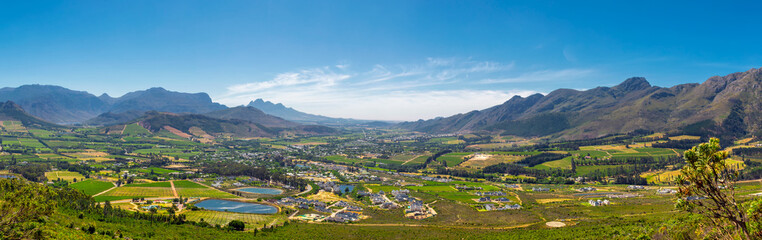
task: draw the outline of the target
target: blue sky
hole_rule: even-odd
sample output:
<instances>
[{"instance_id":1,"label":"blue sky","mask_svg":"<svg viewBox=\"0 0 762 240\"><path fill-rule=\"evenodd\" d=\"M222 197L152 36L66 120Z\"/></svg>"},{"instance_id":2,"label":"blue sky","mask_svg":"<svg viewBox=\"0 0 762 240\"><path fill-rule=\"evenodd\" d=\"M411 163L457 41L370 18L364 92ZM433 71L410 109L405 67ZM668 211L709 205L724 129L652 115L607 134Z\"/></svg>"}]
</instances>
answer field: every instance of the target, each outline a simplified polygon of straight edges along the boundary
<instances>
[{"instance_id":1,"label":"blue sky","mask_svg":"<svg viewBox=\"0 0 762 240\"><path fill-rule=\"evenodd\" d=\"M558 88L586 89L598 86L612 86L632 76L646 77L653 85L662 86L700 82L714 75L724 75L762 66L762 45L757 2L715 1L415 1L185 1L2 1L0 7L0 87L14 87L25 84L52 84L96 94L107 93L113 96L157 86L184 92L207 92L214 100L229 106L244 104L257 98L283 103L303 111L338 117L390 120L414 120L450 115L500 104L516 94L546 93Z\"/></svg>"}]
</instances>

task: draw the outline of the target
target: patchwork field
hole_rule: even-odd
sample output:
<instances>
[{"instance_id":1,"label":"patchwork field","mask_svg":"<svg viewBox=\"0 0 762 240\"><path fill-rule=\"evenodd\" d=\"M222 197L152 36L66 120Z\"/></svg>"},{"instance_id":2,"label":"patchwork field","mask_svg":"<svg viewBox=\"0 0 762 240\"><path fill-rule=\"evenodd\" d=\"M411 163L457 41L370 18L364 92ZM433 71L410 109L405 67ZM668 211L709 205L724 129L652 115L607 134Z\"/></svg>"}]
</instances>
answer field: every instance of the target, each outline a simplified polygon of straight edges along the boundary
<instances>
[{"instance_id":1,"label":"patchwork field","mask_svg":"<svg viewBox=\"0 0 762 240\"><path fill-rule=\"evenodd\" d=\"M182 213L186 215L187 220L199 222L203 221L211 224L212 225L219 225L223 226L234 220L239 220L245 223L246 230L251 230L262 227L264 225L280 224L286 220L286 216L282 215L272 215L250 214L229 212L225 212L202 210L198 210L196 211L185 211Z\"/></svg>"},{"instance_id":2,"label":"patchwork field","mask_svg":"<svg viewBox=\"0 0 762 240\"><path fill-rule=\"evenodd\" d=\"M135 123L133 124L126 125L122 134L127 135L149 135L152 133L143 127Z\"/></svg>"},{"instance_id":3,"label":"patchwork field","mask_svg":"<svg viewBox=\"0 0 762 240\"><path fill-rule=\"evenodd\" d=\"M464 167L479 168L483 168L488 166L497 164L502 163L510 163L518 161L527 157L525 156L512 155L504 154L487 154L482 158L478 157L474 157L458 165Z\"/></svg>"},{"instance_id":4,"label":"patchwork field","mask_svg":"<svg viewBox=\"0 0 762 240\"><path fill-rule=\"evenodd\" d=\"M436 159L439 161L445 161L448 167L452 167L457 165L465 161L465 157L474 153L466 152L462 152L464 153L450 153L443 155Z\"/></svg>"},{"instance_id":5,"label":"patchwork field","mask_svg":"<svg viewBox=\"0 0 762 240\"><path fill-rule=\"evenodd\" d=\"M91 179L89 180L83 181L71 184L69 186L75 189L81 190L86 194L91 196L104 191L110 188L115 187L113 186L115 185L110 182L99 181Z\"/></svg>"},{"instance_id":6,"label":"patchwork field","mask_svg":"<svg viewBox=\"0 0 762 240\"><path fill-rule=\"evenodd\" d=\"M81 181L85 178L80 173L67 171L53 171L51 172L46 172L45 175L50 181L60 179L68 182L72 182L75 178L79 181Z\"/></svg>"}]
</instances>

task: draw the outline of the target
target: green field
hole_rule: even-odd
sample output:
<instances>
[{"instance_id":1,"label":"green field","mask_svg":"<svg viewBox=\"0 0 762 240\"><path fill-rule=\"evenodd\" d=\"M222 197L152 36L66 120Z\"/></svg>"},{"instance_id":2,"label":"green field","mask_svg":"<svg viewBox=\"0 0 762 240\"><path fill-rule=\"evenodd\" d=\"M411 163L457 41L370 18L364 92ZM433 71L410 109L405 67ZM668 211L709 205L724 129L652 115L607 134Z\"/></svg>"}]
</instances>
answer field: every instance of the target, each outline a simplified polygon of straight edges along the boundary
<instances>
[{"instance_id":1,"label":"green field","mask_svg":"<svg viewBox=\"0 0 762 240\"><path fill-rule=\"evenodd\" d=\"M547 162L537 165L533 168L539 169L552 168L556 168L571 169L571 158L573 157L567 157L565 158L553 161Z\"/></svg>"},{"instance_id":2,"label":"green field","mask_svg":"<svg viewBox=\"0 0 762 240\"><path fill-rule=\"evenodd\" d=\"M153 197L174 197L174 193L170 187L119 187L100 195L106 197L106 196L117 197L127 197L131 198L136 197L146 197L144 198Z\"/></svg>"},{"instance_id":3,"label":"green field","mask_svg":"<svg viewBox=\"0 0 762 240\"><path fill-rule=\"evenodd\" d=\"M214 225L218 224L223 226L228 224L231 220L239 220L245 223L246 230L252 230L256 228L260 228L266 224L276 223L279 224L286 220L286 216L275 214L277 215L251 214L228 212L201 210L195 211L186 211L182 213L186 215L188 220L199 222L203 220L203 221Z\"/></svg>"},{"instance_id":4,"label":"green field","mask_svg":"<svg viewBox=\"0 0 762 240\"><path fill-rule=\"evenodd\" d=\"M72 188L76 189L81 190L86 194L90 196L99 193L115 186L113 184L109 182L99 181L90 179L85 181L75 183L68 185Z\"/></svg>"},{"instance_id":5,"label":"green field","mask_svg":"<svg viewBox=\"0 0 762 240\"><path fill-rule=\"evenodd\" d=\"M81 181L85 178L80 173L67 171L53 171L51 172L46 172L45 175L50 181L60 179L65 181L72 182L75 178L79 181Z\"/></svg>"},{"instance_id":6,"label":"green field","mask_svg":"<svg viewBox=\"0 0 762 240\"><path fill-rule=\"evenodd\" d=\"M171 188L171 186L170 182L166 181L162 182L144 183L127 184L122 187L144 187L163 188Z\"/></svg>"},{"instance_id":7,"label":"green field","mask_svg":"<svg viewBox=\"0 0 762 240\"><path fill-rule=\"evenodd\" d=\"M126 125L124 130L123 133L125 135L149 135L152 133L143 127L135 123L132 124Z\"/></svg>"},{"instance_id":8,"label":"green field","mask_svg":"<svg viewBox=\"0 0 762 240\"><path fill-rule=\"evenodd\" d=\"M179 181L173 181L175 188L208 188L204 186L197 183L186 180L183 180Z\"/></svg>"},{"instance_id":9,"label":"green field","mask_svg":"<svg viewBox=\"0 0 762 240\"><path fill-rule=\"evenodd\" d=\"M437 158L438 161L446 161L448 167L452 167L457 165L465 161L463 158L468 155L472 154L474 153L448 153Z\"/></svg>"},{"instance_id":10,"label":"green field","mask_svg":"<svg viewBox=\"0 0 762 240\"><path fill-rule=\"evenodd\" d=\"M176 186L176 190L179 196L186 197L199 197L222 198L236 198L236 196L232 194L215 189L207 188L206 187L202 188L177 188Z\"/></svg>"}]
</instances>

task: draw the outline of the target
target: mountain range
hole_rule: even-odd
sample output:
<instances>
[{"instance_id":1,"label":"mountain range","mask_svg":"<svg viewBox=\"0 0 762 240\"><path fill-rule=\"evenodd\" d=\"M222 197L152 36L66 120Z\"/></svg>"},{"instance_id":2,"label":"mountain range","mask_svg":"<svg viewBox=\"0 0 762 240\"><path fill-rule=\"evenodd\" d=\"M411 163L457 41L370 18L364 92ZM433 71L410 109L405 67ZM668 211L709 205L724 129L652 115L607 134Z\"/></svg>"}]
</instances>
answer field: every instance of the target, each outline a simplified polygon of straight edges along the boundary
<instances>
[{"instance_id":1,"label":"mountain range","mask_svg":"<svg viewBox=\"0 0 762 240\"><path fill-rule=\"evenodd\" d=\"M363 120L340 118L335 118L312 114L302 112L289 107L287 107L280 103L275 104L269 101L265 101L261 98L250 102L247 106L259 109L265 113L292 121L307 124L313 124L331 126L349 126L353 125L357 126L380 127L391 126L391 123L381 121Z\"/></svg>"},{"instance_id":2,"label":"mountain range","mask_svg":"<svg viewBox=\"0 0 762 240\"><path fill-rule=\"evenodd\" d=\"M72 124L81 123L105 113L123 113L127 112L140 113L147 111L158 111L180 113L204 113L228 108L223 105L212 102L210 97L205 93L184 93L168 91L162 88L152 88L147 90L131 92L119 98L113 98L105 94L98 97L87 92L70 90L59 86L41 85L25 85L15 88L8 87L0 89L0 101L12 101L34 116L47 121L60 124Z\"/></svg>"},{"instance_id":3,"label":"mountain range","mask_svg":"<svg viewBox=\"0 0 762 240\"><path fill-rule=\"evenodd\" d=\"M568 89L558 89L546 95L537 94L526 97L515 96L502 104L482 110L427 120L399 123L397 127L420 132L439 133L486 131L495 131L507 135L532 136L550 136L567 139L578 139L596 137L614 133L625 133L639 130L673 132L683 132L692 131L711 134L729 134L735 136L742 136L750 133L758 136L762 127L762 69L752 69L748 71L712 77L700 84L691 83L678 85L668 88L653 86L644 78L638 77L631 78L614 87L599 87L583 91Z\"/></svg>"},{"instance_id":4,"label":"mountain range","mask_svg":"<svg viewBox=\"0 0 762 240\"><path fill-rule=\"evenodd\" d=\"M558 89L546 95L536 94L527 97L515 96L502 104L481 110L433 119L399 123L392 127L427 133L448 133L487 132L523 136L549 136L553 138L578 139L598 137L610 134L638 131L678 132L729 136L762 135L762 69L752 69L748 71L712 77L701 83L682 84L666 88L651 85L645 78L633 77L613 87L599 87L587 90ZM15 88L0 88L0 101L14 101L3 105L7 115L18 115L18 110L30 114L24 121L39 124L50 122L58 124L81 123L87 125L111 126L154 119L171 119L178 122L178 130L185 126L182 122L196 122L219 131L227 129L247 136L289 130L308 132L331 132L326 129L309 125L387 127L391 123L328 117L301 112L286 106L258 99L245 106L230 108L212 101L206 93L180 93L158 88L132 92L116 98L105 95L98 96L57 86L25 85ZM230 127L231 122L248 126L246 128ZM211 124L207 119L215 119L222 122Z\"/></svg>"}]
</instances>

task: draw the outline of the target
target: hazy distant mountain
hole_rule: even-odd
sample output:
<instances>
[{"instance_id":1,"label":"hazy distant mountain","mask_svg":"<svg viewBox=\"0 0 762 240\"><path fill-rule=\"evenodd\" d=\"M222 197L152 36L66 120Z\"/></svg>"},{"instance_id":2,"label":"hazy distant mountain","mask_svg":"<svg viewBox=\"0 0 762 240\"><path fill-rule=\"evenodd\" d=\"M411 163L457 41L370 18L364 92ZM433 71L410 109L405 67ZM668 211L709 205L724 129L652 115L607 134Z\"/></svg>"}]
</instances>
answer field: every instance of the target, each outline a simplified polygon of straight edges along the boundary
<instances>
[{"instance_id":1,"label":"hazy distant mountain","mask_svg":"<svg viewBox=\"0 0 762 240\"><path fill-rule=\"evenodd\" d=\"M293 127L301 125L278 117L267 114L260 110L256 108L248 106L247 107L241 106L238 107L225 109L203 114L210 117L228 120L236 119L241 120L249 121L255 123L261 124L268 127Z\"/></svg>"},{"instance_id":2,"label":"hazy distant mountain","mask_svg":"<svg viewBox=\"0 0 762 240\"><path fill-rule=\"evenodd\" d=\"M287 132L298 134L331 134L336 132L336 130L328 127L320 126L308 126L298 125L286 127L269 127L259 123L253 122L247 120L233 119L228 120L211 117L199 114L183 114L165 113L153 111L149 111L139 118L133 121L154 133L165 130L181 135L195 136L200 137L207 135L215 137L229 136L242 137L267 137L276 136L282 133Z\"/></svg>"},{"instance_id":3,"label":"hazy distant mountain","mask_svg":"<svg viewBox=\"0 0 762 240\"><path fill-rule=\"evenodd\" d=\"M690 131L698 129L710 134L725 134L740 136L749 133L761 132L762 126L762 76L760 69L752 69L746 72L735 73L722 77L713 77L700 84L684 84L666 88L652 86L643 78L631 78L614 87L600 87L584 91L565 89L556 90L545 96L537 94L525 98L516 96L502 104L487 109L431 120L400 123L398 127L418 131L436 133L482 131L500 131L506 134L526 136L537 136L552 135L565 138L579 138L594 137L614 133L623 133L638 130L665 131Z\"/></svg>"},{"instance_id":4,"label":"hazy distant mountain","mask_svg":"<svg viewBox=\"0 0 762 240\"><path fill-rule=\"evenodd\" d=\"M228 108L223 105L212 102L211 98L205 93L184 93L169 91L159 87L141 91L130 92L121 97L117 98L109 110L116 113L130 111L154 111L180 113L204 113Z\"/></svg>"},{"instance_id":5,"label":"hazy distant mountain","mask_svg":"<svg viewBox=\"0 0 762 240\"><path fill-rule=\"evenodd\" d=\"M367 126L367 124L372 123L376 127L381 127L385 125L390 125L392 124L380 121L361 120L341 118L334 118L318 115L306 113L287 107L280 103L275 104L269 101L265 101L261 99L256 99L255 101L251 101L247 106L257 108L265 113L291 121L307 124L315 124L335 126L345 126L352 125Z\"/></svg>"},{"instance_id":6,"label":"hazy distant mountain","mask_svg":"<svg viewBox=\"0 0 762 240\"><path fill-rule=\"evenodd\" d=\"M83 124L88 125L97 126L101 126L114 125L126 123L136 119L144 115L145 111L129 110L131 111L121 112L119 113L109 112L101 114L94 118L84 121Z\"/></svg>"},{"instance_id":7,"label":"hazy distant mountain","mask_svg":"<svg viewBox=\"0 0 762 240\"><path fill-rule=\"evenodd\" d=\"M0 121L20 121L24 126L29 127L43 127L47 128L54 127L61 127L38 118L28 114L29 113L25 112L21 106L11 101L7 101L0 103Z\"/></svg>"},{"instance_id":8,"label":"hazy distant mountain","mask_svg":"<svg viewBox=\"0 0 762 240\"><path fill-rule=\"evenodd\" d=\"M108 110L110 106L97 97L87 92L70 90L59 86L39 85L26 85L15 88L8 87L0 89L0 101L12 101L19 105L30 114L50 122L61 123L76 123L96 116Z\"/></svg>"},{"instance_id":9,"label":"hazy distant mountain","mask_svg":"<svg viewBox=\"0 0 762 240\"><path fill-rule=\"evenodd\" d=\"M184 93L168 91L162 88L152 88L147 90L132 92L118 98L114 98L106 94L97 97L92 94L81 91L75 91L58 86L40 85L26 85L15 88L8 87L0 89L0 101L14 101L30 114L50 122L65 124L83 123L105 113L112 113L87 123L100 125L112 123L116 121L126 121L131 120L147 111L158 111L180 113L204 113L228 108L223 105L212 102L211 98L205 93ZM113 115L119 113L119 116ZM109 121L100 121L108 119Z\"/></svg>"}]
</instances>

